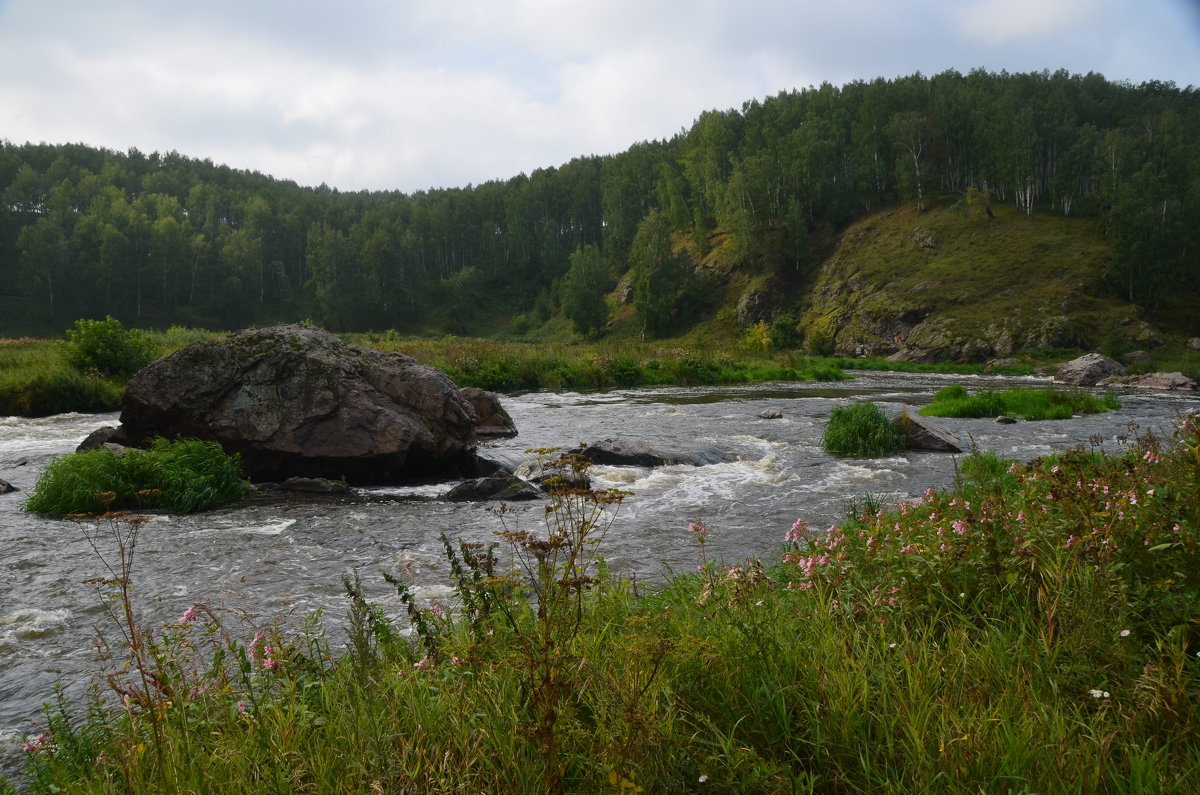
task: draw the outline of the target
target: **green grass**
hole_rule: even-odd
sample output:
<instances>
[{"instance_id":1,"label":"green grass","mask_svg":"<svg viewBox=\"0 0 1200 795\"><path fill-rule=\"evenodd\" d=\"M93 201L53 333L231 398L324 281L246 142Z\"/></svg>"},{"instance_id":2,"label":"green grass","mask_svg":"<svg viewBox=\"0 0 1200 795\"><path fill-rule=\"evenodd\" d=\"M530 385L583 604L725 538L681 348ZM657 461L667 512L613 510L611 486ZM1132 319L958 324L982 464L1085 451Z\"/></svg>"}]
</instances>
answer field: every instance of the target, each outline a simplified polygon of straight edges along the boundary
<instances>
[{"instance_id":1,"label":"green grass","mask_svg":"<svg viewBox=\"0 0 1200 795\"><path fill-rule=\"evenodd\" d=\"M23 505L25 511L48 514L96 514L119 508L154 508L173 513L192 513L240 498L248 492L249 484L242 477L239 458L227 456L217 443L194 440L168 441L159 437L147 450L130 449L119 452L106 448L82 451L58 458L46 466Z\"/></svg>"},{"instance_id":2,"label":"green grass","mask_svg":"<svg viewBox=\"0 0 1200 795\"><path fill-rule=\"evenodd\" d=\"M395 621L348 579L351 629L345 652L334 651L317 623L249 628L200 604L157 630L141 658L155 676L135 682L116 659L110 680L132 692L124 706L95 702L80 714L60 698L47 708L42 739L31 738L24 784L30 793L171 791L517 792L881 792L1195 792L1200 783L1200 414L1183 417L1173 440L1146 436L1112 456L1081 450L1021 465L986 453L967 457L955 488L868 512L821 533L797 520L779 559L731 564L699 555L699 570L649 585L613 576L591 552L588 534L568 530L603 527L596 514L576 511L529 533L511 527L498 541L501 549L446 544L458 601L423 603L399 584L411 621Z\"/></svg>"},{"instance_id":3,"label":"green grass","mask_svg":"<svg viewBox=\"0 0 1200 795\"><path fill-rule=\"evenodd\" d=\"M1078 389L1073 390L1014 388L1000 391L982 390L970 395L962 385L953 385L939 390L931 403L920 409L920 414L927 416L967 418L1010 416L1025 420L1069 419L1076 414L1100 413L1120 408L1120 403L1111 393L1098 397Z\"/></svg>"},{"instance_id":4,"label":"green grass","mask_svg":"<svg viewBox=\"0 0 1200 795\"><path fill-rule=\"evenodd\" d=\"M833 408L822 435L822 445L826 451L834 454L858 457L878 457L892 454L904 449L904 441L900 432L874 403L866 401Z\"/></svg>"},{"instance_id":5,"label":"green grass","mask_svg":"<svg viewBox=\"0 0 1200 795\"><path fill-rule=\"evenodd\" d=\"M103 377L96 373L82 373L68 366L62 356L62 343L46 340L26 339L0 339L0 416L7 415L38 417L71 411L84 412L113 411L119 407L124 388L124 381Z\"/></svg>"}]
</instances>

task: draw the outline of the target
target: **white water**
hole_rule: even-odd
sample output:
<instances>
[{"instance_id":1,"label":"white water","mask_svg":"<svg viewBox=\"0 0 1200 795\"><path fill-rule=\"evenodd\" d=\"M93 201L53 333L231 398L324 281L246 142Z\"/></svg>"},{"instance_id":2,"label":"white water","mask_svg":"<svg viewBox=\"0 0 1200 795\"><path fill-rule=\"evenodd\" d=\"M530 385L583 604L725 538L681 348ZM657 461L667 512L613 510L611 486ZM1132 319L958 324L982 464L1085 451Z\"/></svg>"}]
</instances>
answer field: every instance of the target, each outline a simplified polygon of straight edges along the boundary
<instances>
[{"instance_id":1,"label":"white water","mask_svg":"<svg viewBox=\"0 0 1200 795\"><path fill-rule=\"evenodd\" d=\"M927 375L861 374L854 382L626 390L595 394L535 393L503 399L521 434L481 451L506 460L521 460L527 448L562 447L609 438L643 441L667 453L722 453L733 462L654 469L595 467L595 485L631 491L604 541L603 553L615 569L647 578L694 567L698 557L686 526L700 518L711 528L707 554L730 561L773 554L796 517L821 527L839 519L848 500L869 493L887 499L909 497L952 482L955 456L919 452L876 460L839 460L822 452L818 441L830 408L856 398L921 406L943 385L965 382L973 389L1045 384L1045 380ZM447 599L450 595L439 535L489 542L500 523L480 505L436 501L451 484L372 489L353 499L265 498L191 517L155 516L141 528L134 571L135 599L145 622L175 621L193 601L241 613L258 622L320 610L335 633L346 615L340 575L357 569L370 596L398 616L402 608L377 572L381 569L407 578L426 599ZM23 491L0 499L0 766L19 758L19 743L58 680L77 696L94 664L91 639L96 628L115 636L93 590L81 581L107 573L75 523L25 514L20 502L50 458L70 452L94 428L116 422L116 415L63 415L35 420L0 417L0 476ZM988 420L943 420L965 441L1023 461L1100 437L1111 450L1119 446L1116 438L1151 429L1166 435L1179 411L1198 402L1188 395L1124 393L1120 412L1061 421L1000 425ZM509 519L525 529L540 528L541 505L518 504ZM784 418L766 421L756 416L765 409L779 409Z\"/></svg>"}]
</instances>

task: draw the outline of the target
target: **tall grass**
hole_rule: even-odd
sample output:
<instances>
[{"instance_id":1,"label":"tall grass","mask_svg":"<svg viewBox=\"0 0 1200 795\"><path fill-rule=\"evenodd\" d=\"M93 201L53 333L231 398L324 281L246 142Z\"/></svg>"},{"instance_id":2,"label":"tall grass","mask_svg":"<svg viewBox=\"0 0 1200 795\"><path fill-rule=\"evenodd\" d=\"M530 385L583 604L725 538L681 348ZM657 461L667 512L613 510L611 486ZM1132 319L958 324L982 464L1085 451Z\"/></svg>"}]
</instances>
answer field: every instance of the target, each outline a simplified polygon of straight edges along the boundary
<instances>
[{"instance_id":1,"label":"tall grass","mask_svg":"<svg viewBox=\"0 0 1200 795\"><path fill-rule=\"evenodd\" d=\"M93 373L82 373L68 366L62 357L61 343L45 340L21 339L0 339L0 414L35 417L71 411L86 412L112 411L119 407L123 391L123 382Z\"/></svg>"},{"instance_id":2,"label":"tall grass","mask_svg":"<svg viewBox=\"0 0 1200 795\"><path fill-rule=\"evenodd\" d=\"M1010 415L1026 420L1068 419L1076 414L1100 413L1120 408L1120 403L1111 392L1100 398L1078 389L1074 390L1014 388L1001 391L982 390L970 395L962 385L953 385L939 390L930 404L919 410L922 415L944 417L977 418Z\"/></svg>"},{"instance_id":3,"label":"tall grass","mask_svg":"<svg viewBox=\"0 0 1200 795\"><path fill-rule=\"evenodd\" d=\"M198 604L154 633L139 664L113 670L129 698L76 713L60 699L47 709L43 734L30 736L25 784L31 792L294 791L400 792L895 792L1195 792L1200 780L1200 414L1182 419L1174 439L1143 437L1124 453L1108 456L1083 450L1022 464L987 455L968 458L956 487L887 508L874 504L849 521L819 533L797 520L779 560L730 563L705 558L703 522L690 523L700 569L650 585L615 576L597 559L570 553L604 523L589 511L573 513L574 535L550 521L543 532L500 537L497 547L446 544L457 601L428 603L403 592L410 619L391 617L350 582L351 631L343 654L314 625L243 627ZM553 516L569 494L547 504ZM155 676L130 681L142 667Z\"/></svg>"},{"instance_id":4,"label":"tall grass","mask_svg":"<svg viewBox=\"0 0 1200 795\"><path fill-rule=\"evenodd\" d=\"M191 513L243 497L251 487L242 475L239 457L228 457L218 443L195 440L168 441L158 437L147 450L132 449L117 451L105 447L82 451L55 459L44 468L23 506L26 511L58 515L100 513L116 508L157 508L172 513Z\"/></svg>"},{"instance_id":5,"label":"tall grass","mask_svg":"<svg viewBox=\"0 0 1200 795\"><path fill-rule=\"evenodd\" d=\"M845 406L835 407L831 412L822 436L822 445L827 452L856 457L878 457L892 454L905 448L902 434L873 402L861 401Z\"/></svg>"}]
</instances>

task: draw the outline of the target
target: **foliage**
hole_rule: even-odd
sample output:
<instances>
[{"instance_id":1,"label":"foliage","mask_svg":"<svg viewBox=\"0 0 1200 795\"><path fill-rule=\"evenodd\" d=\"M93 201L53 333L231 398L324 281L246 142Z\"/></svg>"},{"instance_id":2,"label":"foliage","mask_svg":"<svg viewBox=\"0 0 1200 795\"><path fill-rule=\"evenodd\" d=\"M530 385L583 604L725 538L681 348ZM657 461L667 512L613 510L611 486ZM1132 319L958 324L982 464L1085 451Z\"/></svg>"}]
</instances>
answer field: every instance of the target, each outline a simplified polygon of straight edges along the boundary
<instances>
[{"instance_id":1,"label":"foliage","mask_svg":"<svg viewBox=\"0 0 1200 795\"><path fill-rule=\"evenodd\" d=\"M1078 389L1071 390L1012 388L1001 391L981 390L970 396L962 385L952 385L938 391L930 404L919 410L922 415L944 417L992 417L1008 415L1028 420L1068 419L1075 414L1099 413L1121 408L1114 394L1109 393L1100 398Z\"/></svg>"},{"instance_id":2,"label":"foliage","mask_svg":"<svg viewBox=\"0 0 1200 795\"><path fill-rule=\"evenodd\" d=\"M843 406L835 407L831 412L822 436L822 445L827 452L858 457L877 457L891 454L903 449L904 443L901 434L875 403L868 401L862 401Z\"/></svg>"},{"instance_id":3,"label":"foliage","mask_svg":"<svg viewBox=\"0 0 1200 795\"><path fill-rule=\"evenodd\" d=\"M577 332L584 336L592 336L603 330L608 316L608 309L604 298L610 286L607 268L597 248L590 245L578 250L571 255L569 268L560 286L560 298L564 315L570 320Z\"/></svg>"},{"instance_id":4,"label":"foliage","mask_svg":"<svg viewBox=\"0 0 1200 795\"><path fill-rule=\"evenodd\" d=\"M168 441L158 437L147 450L130 449L118 451L105 447L77 452L54 460L43 469L22 508L30 512L53 514L94 514L125 507L156 508L172 513L191 513L241 498L251 488L242 476L239 456L227 456L218 443L195 440Z\"/></svg>"},{"instance_id":5,"label":"foliage","mask_svg":"<svg viewBox=\"0 0 1200 795\"><path fill-rule=\"evenodd\" d=\"M955 488L889 507L867 500L857 518L819 533L799 519L786 535L786 552L774 566L753 560L731 564L709 558L705 540L714 531L697 519L678 531L699 544L700 571L672 575L656 585L614 578L585 543L595 517L587 510L571 515L576 530L527 535L511 530L508 566L495 545L445 544L457 599L451 605L410 598L410 615L424 621L413 637L366 597L356 578L346 578L352 620L345 655L335 657L319 625L247 627L197 603L153 632L132 620L128 549L136 539L125 517L103 518L89 534L113 576L95 583L122 634L102 678L117 700L95 699L81 715L60 695L48 704L41 731L27 737L24 789L29 792L157 793L168 780L175 789L223 793L254 791L595 792L671 791L808 792L925 791L934 780L945 791L1194 791L1200 780L1200 637L1195 622L1200 603L1200 415L1183 416L1172 440L1144 435L1125 451L1078 450L1021 465L981 452L967 457ZM585 583L568 562L591 563Z\"/></svg>"},{"instance_id":6,"label":"foliage","mask_svg":"<svg viewBox=\"0 0 1200 795\"><path fill-rule=\"evenodd\" d=\"M138 329L127 329L115 318L108 316L102 321L83 319L75 321L74 328L67 331L68 341L64 357L69 365L80 372L96 371L105 376L114 377L129 377L157 358L160 352L157 346Z\"/></svg>"}]
</instances>

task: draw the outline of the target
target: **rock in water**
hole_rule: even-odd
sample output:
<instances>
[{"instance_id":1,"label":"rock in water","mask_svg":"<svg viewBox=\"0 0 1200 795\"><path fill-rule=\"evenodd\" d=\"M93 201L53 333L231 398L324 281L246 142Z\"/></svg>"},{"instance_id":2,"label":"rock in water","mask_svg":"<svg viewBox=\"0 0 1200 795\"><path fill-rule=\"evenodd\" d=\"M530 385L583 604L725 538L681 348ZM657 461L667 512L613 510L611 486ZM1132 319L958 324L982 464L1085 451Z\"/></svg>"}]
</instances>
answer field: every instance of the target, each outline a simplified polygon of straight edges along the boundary
<instances>
[{"instance_id":1,"label":"rock in water","mask_svg":"<svg viewBox=\"0 0 1200 795\"><path fill-rule=\"evenodd\" d=\"M134 445L154 436L182 436L218 441L227 452L240 454L247 472L253 480L283 480L293 476L344 479L352 483L381 483L416 478L460 476L474 472L475 412L448 375L402 354L387 354L347 344L325 331L306 325L286 325L257 330L247 330L192 344L143 368L126 386L119 437Z\"/></svg>"},{"instance_id":2,"label":"rock in water","mask_svg":"<svg viewBox=\"0 0 1200 795\"><path fill-rule=\"evenodd\" d=\"M1068 362L1062 364L1057 368L1054 378L1055 383L1062 383L1079 386L1094 386L1106 378L1117 376L1125 376L1128 372L1121 364L1110 358L1098 353L1089 353Z\"/></svg>"},{"instance_id":3,"label":"rock in water","mask_svg":"<svg viewBox=\"0 0 1200 795\"><path fill-rule=\"evenodd\" d=\"M517 428L507 411L503 408L497 395L478 388L468 387L461 390L463 396L472 406L477 416L476 435L481 439L511 438L518 435Z\"/></svg>"}]
</instances>

